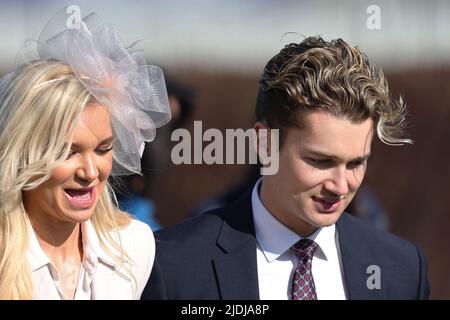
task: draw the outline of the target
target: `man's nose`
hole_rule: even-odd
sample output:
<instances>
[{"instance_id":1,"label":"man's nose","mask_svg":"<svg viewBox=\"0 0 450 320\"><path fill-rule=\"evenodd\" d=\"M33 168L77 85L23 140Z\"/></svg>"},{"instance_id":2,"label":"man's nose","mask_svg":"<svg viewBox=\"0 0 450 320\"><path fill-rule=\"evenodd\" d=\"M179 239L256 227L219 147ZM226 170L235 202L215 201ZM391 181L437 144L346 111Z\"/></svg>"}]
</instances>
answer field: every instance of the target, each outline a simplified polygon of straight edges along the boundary
<instances>
[{"instance_id":1,"label":"man's nose","mask_svg":"<svg viewBox=\"0 0 450 320\"><path fill-rule=\"evenodd\" d=\"M338 196L346 195L349 191L349 185L347 175L347 171L345 167L336 167L332 172L329 178L325 181L324 185L327 191L334 194Z\"/></svg>"}]
</instances>

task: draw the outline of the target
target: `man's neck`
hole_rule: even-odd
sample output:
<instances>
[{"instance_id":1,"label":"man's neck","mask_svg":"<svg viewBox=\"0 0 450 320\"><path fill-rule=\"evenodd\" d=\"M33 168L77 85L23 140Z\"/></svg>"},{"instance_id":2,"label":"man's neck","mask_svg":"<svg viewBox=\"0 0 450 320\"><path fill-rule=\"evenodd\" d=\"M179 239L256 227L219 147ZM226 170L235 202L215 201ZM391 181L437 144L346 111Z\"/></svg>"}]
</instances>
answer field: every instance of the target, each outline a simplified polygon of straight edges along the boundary
<instances>
[{"instance_id":1,"label":"man's neck","mask_svg":"<svg viewBox=\"0 0 450 320\"><path fill-rule=\"evenodd\" d=\"M311 225L300 219L298 215L292 214L294 213L288 211L283 205L277 196L277 190L275 190L269 182L264 183L265 180L263 176L260 186L259 191L259 196L262 203L269 213L280 222L288 228L292 230L296 233L303 238L305 238L314 233L318 228Z\"/></svg>"}]
</instances>

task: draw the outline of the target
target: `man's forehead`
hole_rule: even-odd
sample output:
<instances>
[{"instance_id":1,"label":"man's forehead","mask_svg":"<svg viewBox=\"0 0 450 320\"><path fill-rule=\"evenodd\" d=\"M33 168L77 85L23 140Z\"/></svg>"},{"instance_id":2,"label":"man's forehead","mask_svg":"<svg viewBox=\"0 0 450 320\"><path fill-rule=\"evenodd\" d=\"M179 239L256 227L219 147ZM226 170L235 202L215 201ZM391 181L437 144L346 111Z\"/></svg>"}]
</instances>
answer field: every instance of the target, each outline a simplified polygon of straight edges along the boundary
<instances>
[{"instance_id":1,"label":"man's forehead","mask_svg":"<svg viewBox=\"0 0 450 320\"><path fill-rule=\"evenodd\" d=\"M369 134L373 134L374 122L372 118L357 121L344 117L338 117L328 112L322 111L314 111L302 116L296 128L301 131L303 135L333 135L342 136L349 135L355 138L365 137Z\"/></svg>"},{"instance_id":2,"label":"man's forehead","mask_svg":"<svg viewBox=\"0 0 450 320\"><path fill-rule=\"evenodd\" d=\"M357 120L353 119L351 115L337 115L329 111L319 109L311 111L305 112L298 116L298 123L297 127L300 129L311 129L315 127L319 126L325 123L332 124L345 124L345 126L350 125L363 125L367 124L369 126L374 124L374 120L370 117L365 118Z\"/></svg>"},{"instance_id":3,"label":"man's forehead","mask_svg":"<svg viewBox=\"0 0 450 320\"><path fill-rule=\"evenodd\" d=\"M303 118L303 126L299 128L289 128L290 134L288 133L293 139L292 143L301 144L303 149L307 149L311 151L325 155L335 155L344 151L359 157L365 156L370 153L371 144L374 130L373 121L371 118L357 122L347 119L339 118L324 112L315 112L309 114Z\"/></svg>"}]
</instances>

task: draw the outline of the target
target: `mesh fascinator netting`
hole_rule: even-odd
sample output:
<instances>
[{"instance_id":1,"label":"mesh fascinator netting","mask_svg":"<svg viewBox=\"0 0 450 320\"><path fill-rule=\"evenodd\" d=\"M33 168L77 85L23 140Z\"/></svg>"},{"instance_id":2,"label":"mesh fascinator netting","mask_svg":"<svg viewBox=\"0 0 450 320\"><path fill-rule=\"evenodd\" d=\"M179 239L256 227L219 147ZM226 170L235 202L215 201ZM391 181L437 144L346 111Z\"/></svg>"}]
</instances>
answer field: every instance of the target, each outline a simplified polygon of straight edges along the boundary
<instances>
[{"instance_id":1,"label":"mesh fascinator netting","mask_svg":"<svg viewBox=\"0 0 450 320\"><path fill-rule=\"evenodd\" d=\"M42 60L57 60L70 66L75 75L90 93L101 103L109 108L114 139L113 146L113 166L112 175L117 176L140 172L141 166L140 160L144 147L145 142L151 142L155 137L157 128L162 126L169 122L171 116L163 70L156 65L147 65L143 50L136 48L135 44L125 47L114 26L102 22L96 13L91 13L81 19L69 15L66 8L57 13L46 25L39 36L37 43L37 53L31 58ZM6 90L8 90L11 73L0 79L0 133L12 111L5 108L1 102ZM26 60L32 60L29 56Z\"/></svg>"}]
</instances>

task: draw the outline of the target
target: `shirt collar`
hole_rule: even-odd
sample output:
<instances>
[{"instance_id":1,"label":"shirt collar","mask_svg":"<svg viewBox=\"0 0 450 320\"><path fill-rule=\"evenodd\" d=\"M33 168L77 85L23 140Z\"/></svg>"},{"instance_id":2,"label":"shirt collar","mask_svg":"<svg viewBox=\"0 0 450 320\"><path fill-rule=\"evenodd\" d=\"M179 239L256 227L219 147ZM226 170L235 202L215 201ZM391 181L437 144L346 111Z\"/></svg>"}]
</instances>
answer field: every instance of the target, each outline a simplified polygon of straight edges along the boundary
<instances>
[{"instance_id":1,"label":"shirt collar","mask_svg":"<svg viewBox=\"0 0 450 320\"><path fill-rule=\"evenodd\" d=\"M108 266L113 269L117 268L117 263L108 255L100 244L100 240L90 220L81 223L81 227L83 247L84 253L83 262L88 271L88 272L93 270L97 267L97 263L100 262Z\"/></svg>"},{"instance_id":2,"label":"shirt collar","mask_svg":"<svg viewBox=\"0 0 450 320\"><path fill-rule=\"evenodd\" d=\"M290 247L300 240L300 236L276 219L264 206L259 195L259 189L262 182L262 177L256 183L252 192L252 206L256 237L259 245L265 257L269 263L277 259L283 254L290 249ZM322 227L306 238L313 240L318 244L317 257L327 260L335 249L335 239L336 229L334 224L327 227Z\"/></svg>"},{"instance_id":3,"label":"shirt collar","mask_svg":"<svg viewBox=\"0 0 450 320\"><path fill-rule=\"evenodd\" d=\"M49 258L45 253L41 247L39 243L35 233L32 227L30 222L28 220L29 242L29 247L26 254L30 265L31 271L33 272L47 265L52 263Z\"/></svg>"}]
</instances>

